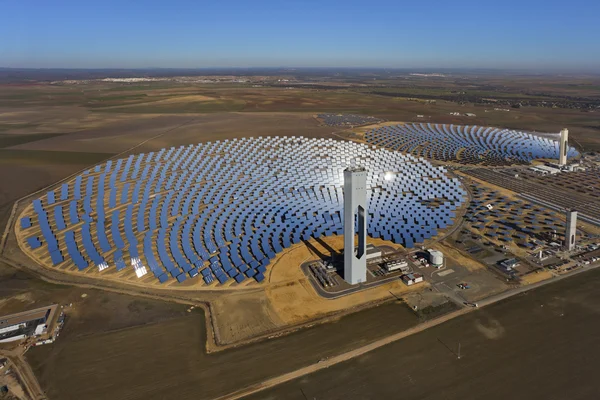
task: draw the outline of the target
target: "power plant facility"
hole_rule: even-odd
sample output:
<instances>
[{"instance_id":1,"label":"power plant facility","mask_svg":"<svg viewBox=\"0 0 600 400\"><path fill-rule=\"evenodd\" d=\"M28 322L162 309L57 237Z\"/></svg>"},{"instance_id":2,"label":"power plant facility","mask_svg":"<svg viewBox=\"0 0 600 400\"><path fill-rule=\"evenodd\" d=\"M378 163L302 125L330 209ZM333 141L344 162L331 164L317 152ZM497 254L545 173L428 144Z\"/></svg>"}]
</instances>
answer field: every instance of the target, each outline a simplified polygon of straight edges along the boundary
<instances>
[{"instance_id":1,"label":"power plant facility","mask_svg":"<svg viewBox=\"0 0 600 400\"><path fill-rule=\"evenodd\" d=\"M568 210L566 217L566 226L565 233L564 250L569 251L573 250L575 245L576 234L577 224L577 211L573 210Z\"/></svg>"},{"instance_id":2,"label":"power plant facility","mask_svg":"<svg viewBox=\"0 0 600 400\"><path fill-rule=\"evenodd\" d=\"M568 142L568 137L569 131L565 128L561 130L560 137L560 143L559 166L563 166L567 164Z\"/></svg>"},{"instance_id":3,"label":"power plant facility","mask_svg":"<svg viewBox=\"0 0 600 400\"><path fill-rule=\"evenodd\" d=\"M351 285L366 282L366 247L367 223L366 219L367 199L366 183L367 181L367 172L363 166L344 169L344 277L345 281ZM355 230L355 216L358 233L358 245L355 252L354 242Z\"/></svg>"},{"instance_id":4,"label":"power plant facility","mask_svg":"<svg viewBox=\"0 0 600 400\"><path fill-rule=\"evenodd\" d=\"M345 243L348 282L357 283L366 280L365 264L380 257L380 251L366 247L366 235L410 248L435 236L454 222L456 210L465 202L466 192L457 178L449 177L446 170L413 156L352 142L296 137L258 137L211 142L163 149L146 154L142 153L98 165L36 198L25 208L15 229L27 254L50 268L68 269L85 273L90 269L114 279L153 285L185 284L200 287L266 283L272 260L285 249L309 240L348 234ZM355 230L354 215L358 215L359 245L355 256L353 248ZM343 172L347 167L358 165L363 169Z\"/></svg>"},{"instance_id":5,"label":"power plant facility","mask_svg":"<svg viewBox=\"0 0 600 400\"><path fill-rule=\"evenodd\" d=\"M498 397L546 398L545 393L565 393L560 399L600 391L593 368L576 368L583 361L600 358L599 320L589 314L600 309L600 78L587 74L525 74L518 72L473 72L434 66L428 69L297 67L163 71L159 68L122 70L3 72L0 64L0 163L7 172L0 186L2 230L0 242L0 399L128 398L133 393L154 393L153 398L379 398L422 397L445 390L458 400L484 398L491 388ZM519 385L534 367L535 385ZM369 53L353 52L366 64L375 62ZM310 17L333 14L328 9L315 9ZM536 15L518 19L525 28ZM365 5L356 14L381 6Z\"/></svg>"}]
</instances>

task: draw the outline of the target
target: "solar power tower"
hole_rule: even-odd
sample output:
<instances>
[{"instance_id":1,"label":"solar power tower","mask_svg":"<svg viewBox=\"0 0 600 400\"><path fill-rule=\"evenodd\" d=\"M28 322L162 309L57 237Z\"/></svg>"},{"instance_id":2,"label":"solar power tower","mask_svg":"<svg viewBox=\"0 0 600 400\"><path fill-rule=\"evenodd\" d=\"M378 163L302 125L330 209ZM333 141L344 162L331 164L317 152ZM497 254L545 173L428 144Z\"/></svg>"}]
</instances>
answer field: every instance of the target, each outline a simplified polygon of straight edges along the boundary
<instances>
[{"instance_id":1,"label":"solar power tower","mask_svg":"<svg viewBox=\"0 0 600 400\"><path fill-rule=\"evenodd\" d=\"M346 282L353 285L366 281L366 245L367 223L366 219L367 205L367 195L366 188L367 172L364 167L351 167L344 170L344 278ZM356 216L358 228L358 245L355 252L354 240L355 234L355 216Z\"/></svg>"},{"instance_id":2,"label":"solar power tower","mask_svg":"<svg viewBox=\"0 0 600 400\"><path fill-rule=\"evenodd\" d=\"M568 136L569 132L566 128L561 130L560 139L560 147L559 152L560 150L559 159L559 165L566 165L567 163L568 141Z\"/></svg>"},{"instance_id":3,"label":"solar power tower","mask_svg":"<svg viewBox=\"0 0 600 400\"><path fill-rule=\"evenodd\" d=\"M566 217L566 225L564 246L564 250L569 251L573 250L575 245L576 232L577 216L577 211L573 210L568 210Z\"/></svg>"}]
</instances>

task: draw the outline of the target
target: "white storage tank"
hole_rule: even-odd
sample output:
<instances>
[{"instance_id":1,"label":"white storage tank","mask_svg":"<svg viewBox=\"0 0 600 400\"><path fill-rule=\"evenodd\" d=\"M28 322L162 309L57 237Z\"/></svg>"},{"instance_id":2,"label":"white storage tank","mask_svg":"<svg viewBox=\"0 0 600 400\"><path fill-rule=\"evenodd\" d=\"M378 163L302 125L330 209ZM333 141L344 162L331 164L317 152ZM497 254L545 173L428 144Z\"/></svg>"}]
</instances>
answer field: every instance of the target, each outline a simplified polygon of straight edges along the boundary
<instances>
[{"instance_id":1,"label":"white storage tank","mask_svg":"<svg viewBox=\"0 0 600 400\"><path fill-rule=\"evenodd\" d=\"M443 256L444 257L442 252L437 250L431 249L428 250L429 256L429 260L432 265L437 268L443 266L444 260Z\"/></svg>"}]
</instances>

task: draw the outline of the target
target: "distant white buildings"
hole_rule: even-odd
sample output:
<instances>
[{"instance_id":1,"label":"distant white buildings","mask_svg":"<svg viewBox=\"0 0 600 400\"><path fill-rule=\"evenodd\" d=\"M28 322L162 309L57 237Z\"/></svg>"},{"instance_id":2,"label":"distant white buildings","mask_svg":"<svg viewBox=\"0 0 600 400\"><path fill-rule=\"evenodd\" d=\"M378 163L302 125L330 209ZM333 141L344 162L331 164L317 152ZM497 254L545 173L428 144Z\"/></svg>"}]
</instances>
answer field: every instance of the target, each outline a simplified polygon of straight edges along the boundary
<instances>
[{"instance_id":1,"label":"distant white buildings","mask_svg":"<svg viewBox=\"0 0 600 400\"><path fill-rule=\"evenodd\" d=\"M560 169L544 165L538 165L540 166L535 166L529 167L529 171L530 170L539 174L544 175L552 175L557 174L561 172Z\"/></svg>"},{"instance_id":2,"label":"distant white buildings","mask_svg":"<svg viewBox=\"0 0 600 400\"><path fill-rule=\"evenodd\" d=\"M464 115L459 112L450 112L450 115L455 116L461 116ZM472 113L465 113L464 116L471 117L476 117L476 114Z\"/></svg>"},{"instance_id":3,"label":"distant white buildings","mask_svg":"<svg viewBox=\"0 0 600 400\"><path fill-rule=\"evenodd\" d=\"M155 78L139 77L135 77L133 78L107 78L101 79L101 81L106 82L113 82L126 83L145 82L152 82L168 80L165 78Z\"/></svg>"},{"instance_id":4,"label":"distant white buildings","mask_svg":"<svg viewBox=\"0 0 600 400\"><path fill-rule=\"evenodd\" d=\"M446 75L439 73L428 73L430 74L424 73L410 73L410 76L427 77L445 77Z\"/></svg>"}]
</instances>

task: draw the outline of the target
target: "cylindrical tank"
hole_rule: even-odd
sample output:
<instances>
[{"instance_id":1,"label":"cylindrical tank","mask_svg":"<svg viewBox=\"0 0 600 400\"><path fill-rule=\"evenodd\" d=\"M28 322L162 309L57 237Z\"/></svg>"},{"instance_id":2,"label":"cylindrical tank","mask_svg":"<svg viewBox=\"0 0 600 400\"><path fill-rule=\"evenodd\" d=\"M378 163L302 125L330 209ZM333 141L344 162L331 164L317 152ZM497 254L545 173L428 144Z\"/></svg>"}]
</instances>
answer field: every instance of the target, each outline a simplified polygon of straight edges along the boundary
<instances>
[{"instance_id":1,"label":"cylindrical tank","mask_svg":"<svg viewBox=\"0 0 600 400\"><path fill-rule=\"evenodd\" d=\"M443 254L441 251L433 250L429 250L429 254L430 262L434 267L439 267L443 265Z\"/></svg>"}]
</instances>

